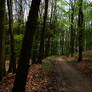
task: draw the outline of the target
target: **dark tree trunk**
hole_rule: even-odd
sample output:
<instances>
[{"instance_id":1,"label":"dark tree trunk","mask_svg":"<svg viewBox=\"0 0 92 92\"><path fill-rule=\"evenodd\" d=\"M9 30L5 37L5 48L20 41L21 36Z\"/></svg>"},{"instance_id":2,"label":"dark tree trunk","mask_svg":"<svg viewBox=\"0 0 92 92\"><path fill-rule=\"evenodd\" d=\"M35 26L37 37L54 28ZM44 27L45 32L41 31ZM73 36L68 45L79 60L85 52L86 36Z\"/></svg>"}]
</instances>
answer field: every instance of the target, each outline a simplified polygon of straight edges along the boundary
<instances>
[{"instance_id":1,"label":"dark tree trunk","mask_svg":"<svg viewBox=\"0 0 92 92\"><path fill-rule=\"evenodd\" d=\"M83 37L84 25L83 26L84 22L84 17L82 9L82 6L83 0L79 0L79 17L78 21L79 33L79 54L78 61L81 61L82 60L82 56L83 46Z\"/></svg>"},{"instance_id":2,"label":"dark tree trunk","mask_svg":"<svg viewBox=\"0 0 92 92\"><path fill-rule=\"evenodd\" d=\"M49 56L50 54L50 45L51 39L50 34L47 39L45 51L45 57Z\"/></svg>"},{"instance_id":3,"label":"dark tree trunk","mask_svg":"<svg viewBox=\"0 0 92 92\"><path fill-rule=\"evenodd\" d=\"M9 27L10 37L10 41L11 53L11 57L10 61L9 70L8 72L12 72L15 73L16 71L16 61L15 50L14 39L13 26L13 20L12 7L12 0L7 0L8 11L9 19Z\"/></svg>"},{"instance_id":4,"label":"dark tree trunk","mask_svg":"<svg viewBox=\"0 0 92 92\"><path fill-rule=\"evenodd\" d=\"M5 23L5 0L0 0L0 80L2 80L2 79L5 74L5 31L4 27Z\"/></svg>"},{"instance_id":5,"label":"dark tree trunk","mask_svg":"<svg viewBox=\"0 0 92 92\"><path fill-rule=\"evenodd\" d=\"M44 57L44 39L46 27L46 22L48 10L48 0L45 0L45 10L44 17L43 26L41 34L40 43L39 55L38 59L38 63L39 63L43 62L41 61Z\"/></svg>"},{"instance_id":6,"label":"dark tree trunk","mask_svg":"<svg viewBox=\"0 0 92 92\"><path fill-rule=\"evenodd\" d=\"M60 41L61 51L61 55L64 55L64 31L62 29L61 36L62 34L61 38L62 37Z\"/></svg>"},{"instance_id":7,"label":"dark tree trunk","mask_svg":"<svg viewBox=\"0 0 92 92\"><path fill-rule=\"evenodd\" d=\"M55 35L57 34L56 24L57 22L57 0L54 0L53 5L53 17L52 26L53 34L52 38L51 47L52 48L51 51L51 55L56 55L57 51L57 41L55 41L54 36Z\"/></svg>"},{"instance_id":8,"label":"dark tree trunk","mask_svg":"<svg viewBox=\"0 0 92 92\"><path fill-rule=\"evenodd\" d=\"M52 0L51 5L51 9L50 22L49 27L51 30L49 31L53 30L53 26L52 21L53 23L53 18L54 6L54 1ZM51 49L52 40L51 42L52 38L53 35L48 33L49 34L48 38L49 36L47 46L45 52L46 53L48 53L48 47L50 51L49 51L51 56L52 52L52 47Z\"/></svg>"},{"instance_id":9,"label":"dark tree trunk","mask_svg":"<svg viewBox=\"0 0 92 92\"><path fill-rule=\"evenodd\" d=\"M28 20L26 24L26 30L24 36L22 47L19 61L18 62L18 68L16 74L14 85L12 92L25 92L25 88L28 71L29 65L29 60L31 55L32 45L34 35L36 28L38 16L39 7L40 3L41 0L32 0L32 4L30 9L29 14Z\"/></svg>"}]
</instances>

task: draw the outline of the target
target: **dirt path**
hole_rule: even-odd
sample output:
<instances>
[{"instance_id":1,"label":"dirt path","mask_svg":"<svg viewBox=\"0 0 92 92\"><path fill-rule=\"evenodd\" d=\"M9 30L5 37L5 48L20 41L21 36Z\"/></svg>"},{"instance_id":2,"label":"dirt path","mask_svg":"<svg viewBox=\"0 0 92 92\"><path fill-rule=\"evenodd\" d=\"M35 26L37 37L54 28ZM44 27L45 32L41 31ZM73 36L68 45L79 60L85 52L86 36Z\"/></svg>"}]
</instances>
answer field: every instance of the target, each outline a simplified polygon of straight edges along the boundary
<instances>
[{"instance_id":1,"label":"dirt path","mask_svg":"<svg viewBox=\"0 0 92 92\"><path fill-rule=\"evenodd\" d=\"M72 66L68 64L70 63L67 63L62 57L58 57L56 58L55 59L55 69L57 82L58 90L58 92L92 92L92 83L91 82L85 75L81 74L82 73L72 67Z\"/></svg>"}]
</instances>

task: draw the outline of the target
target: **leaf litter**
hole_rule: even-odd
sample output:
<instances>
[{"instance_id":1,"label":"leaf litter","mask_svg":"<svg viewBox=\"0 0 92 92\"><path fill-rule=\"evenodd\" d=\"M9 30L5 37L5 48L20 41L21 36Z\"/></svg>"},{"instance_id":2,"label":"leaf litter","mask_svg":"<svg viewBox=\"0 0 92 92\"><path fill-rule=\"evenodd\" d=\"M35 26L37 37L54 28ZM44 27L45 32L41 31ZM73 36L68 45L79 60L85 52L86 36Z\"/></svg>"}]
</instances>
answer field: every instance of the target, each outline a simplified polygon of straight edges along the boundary
<instances>
[{"instance_id":1,"label":"leaf litter","mask_svg":"<svg viewBox=\"0 0 92 92\"><path fill-rule=\"evenodd\" d=\"M56 84L55 86L56 82L54 75L54 72L51 71L53 70L49 67L46 68L44 65L40 65L39 63L39 65L35 64L30 66L27 78L26 86L25 89L26 89L25 92L56 92ZM0 83L0 92L12 92L13 85L15 76L16 75L11 73L9 74L5 77L3 79Z\"/></svg>"}]
</instances>

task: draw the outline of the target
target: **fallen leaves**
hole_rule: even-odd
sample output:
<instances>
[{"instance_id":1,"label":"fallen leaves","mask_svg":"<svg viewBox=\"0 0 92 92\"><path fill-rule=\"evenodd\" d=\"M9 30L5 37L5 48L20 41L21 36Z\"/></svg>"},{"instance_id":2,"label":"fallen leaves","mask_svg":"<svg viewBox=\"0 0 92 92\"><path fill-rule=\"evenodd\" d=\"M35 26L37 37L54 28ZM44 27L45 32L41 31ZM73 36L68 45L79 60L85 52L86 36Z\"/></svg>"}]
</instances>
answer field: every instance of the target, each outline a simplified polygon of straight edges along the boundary
<instances>
[{"instance_id":1,"label":"fallen leaves","mask_svg":"<svg viewBox=\"0 0 92 92\"><path fill-rule=\"evenodd\" d=\"M84 72L86 74L87 74L88 77L92 78L92 62L84 61L82 61L76 64L77 68Z\"/></svg>"},{"instance_id":2,"label":"fallen leaves","mask_svg":"<svg viewBox=\"0 0 92 92\"><path fill-rule=\"evenodd\" d=\"M0 83L0 92L12 92L13 85L14 81L15 74L9 73L11 74L9 74L5 77L3 79Z\"/></svg>"},{"instance_id":3,"label":"fallen leaves","mask_svg":"<svg viewBox=\"0 0 92 92\"><path fill-rule=\"evenodd\" d=\"M40 65L34 64L33 66L31 63L29 70L28 77L27 75L26 89L25 87L26 91L27 92L55 92L55 86L52 85L55 83L55 79L53 75L52 70L50 67L51 66L46 66L42 65L38 64ZM0 81L0 92L12 92L13 85L15 76L16 75L11 73L9 74L5 77L3 79L1 83ZM47 76L50 74L52 76Z\"/></svg>"},{"instance_id":4,"label":"fallen leaves","mask_svg":"<svg viewBox=\"0 0 92 92\"><path fill-rule=\"evenodd\" d=\"M48 71L49 73L49 68L47 72L47 68L46 70L45 67L42 65L32 65L29 70L29 73L27 79L26 88L26 92L31 92L29 91L34 92L55 92L55 90L53 86L50 86L51 83L52 85L53 79L53 78L47 76Z\"/></svg>"}]
</instances>

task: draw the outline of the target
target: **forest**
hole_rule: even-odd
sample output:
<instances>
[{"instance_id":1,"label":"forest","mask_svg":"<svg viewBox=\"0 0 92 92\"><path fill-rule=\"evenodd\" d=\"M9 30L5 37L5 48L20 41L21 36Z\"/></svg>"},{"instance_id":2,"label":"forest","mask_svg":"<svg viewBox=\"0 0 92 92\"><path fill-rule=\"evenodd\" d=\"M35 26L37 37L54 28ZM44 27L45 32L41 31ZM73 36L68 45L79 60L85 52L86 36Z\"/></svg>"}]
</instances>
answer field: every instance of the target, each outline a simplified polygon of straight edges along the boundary
<instances>
[{"instance_id":1,"label":"forest","mask_svg":"<svg viewBox=\"0 0 92 92\"><path fill-rule=\"evenodd\" d=\"M39 87L36 91L32 89L32 88L37 85L34 82L34 86L29 81L29 84L27 84L27 79L33 77L33 73L37 78L36 73L37 72L40 77L41 72L45 78L48 75L54 77L54 79L53 80L52 82L50 77L51 84L53 84L55 80L59 81L59 78L63 77L62 76L63 75L68 76L67 69L68 65L66 64L66 60L69 64L70 61L69 68L71 63L75 64L71 67L76 67L80 69L79 70L83 69L82 70L81 72L86 71L89 76L89 73L92 79L92 0L0 0L0 92L92 92L91 89L86 91L79 91L74 89L73 91L62 91L58 89L61 87L58 82L59 87L56 87L58 91L55 90L55 87L45 88L44 89ZM55 78L55 75L59 76L54 71L54 69L57 73L62 73L64 65L67 68L64 71L65 74L60 75L61 77L57 77ZM10 81L11 79L12 85L11 89L7 86L10 84L5 81ZM45 75L44 74L45 71L46 73L48 69L49 72L53 70L53 73L52 73ZM30 86L29 90L25 90L27 89L26 85ZM70 69L70 73L72 74L71 72L74 68ZM59 72L58 67L62 70ZM44 77L42 81L45 81ZM57 82L56 84L53 86L57 86ZM29 80L33 82L35 81L31 80ZM43 70L46 68L47 70ZM82 75L78 73L78 74L82 76ZM87 85L86 81L83 85L86 83ZM35 77L34 80L36 81ZM60 64L58 62L59 60ZM42 68L42 73L41 71ZM71 77L73 80L72 76ZM77 77L76 80L78 79Z\"/></svg>"}]
</instances>

